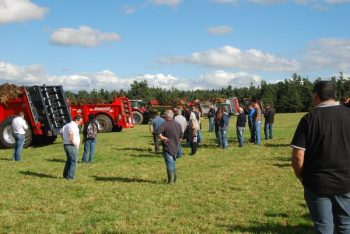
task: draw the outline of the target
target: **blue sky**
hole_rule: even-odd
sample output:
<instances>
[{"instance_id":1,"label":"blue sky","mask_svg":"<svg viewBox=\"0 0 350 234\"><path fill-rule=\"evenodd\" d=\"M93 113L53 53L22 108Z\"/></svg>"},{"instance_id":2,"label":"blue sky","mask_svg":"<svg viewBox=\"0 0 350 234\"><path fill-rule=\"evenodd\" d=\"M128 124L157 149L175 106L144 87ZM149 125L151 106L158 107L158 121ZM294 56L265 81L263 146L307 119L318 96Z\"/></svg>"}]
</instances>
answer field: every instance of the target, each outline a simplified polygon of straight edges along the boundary
<instances>
[{"instance_id":1,"label":"blue sky","mask_svg":"<svg viewBox=\"0 0 350 234\"><path fill-rule=\"evenodd\" d=\"M209 88L218 88L230 85L237 87L248 86L252 83L258 85L262 79L272 83L290 77L295 72L312 80L320 76L326 78L336 75L341 71L350 75L350 0L133 0L129 1L117 0L31 0L0 0L0 83L8 82L23 85L45 84L50 85L64 85L65 89L73 90L112 89L128 89L134 80L147 80L150 86L166 88L174 87L187 90Z\"/></svg>"}]
</instances>

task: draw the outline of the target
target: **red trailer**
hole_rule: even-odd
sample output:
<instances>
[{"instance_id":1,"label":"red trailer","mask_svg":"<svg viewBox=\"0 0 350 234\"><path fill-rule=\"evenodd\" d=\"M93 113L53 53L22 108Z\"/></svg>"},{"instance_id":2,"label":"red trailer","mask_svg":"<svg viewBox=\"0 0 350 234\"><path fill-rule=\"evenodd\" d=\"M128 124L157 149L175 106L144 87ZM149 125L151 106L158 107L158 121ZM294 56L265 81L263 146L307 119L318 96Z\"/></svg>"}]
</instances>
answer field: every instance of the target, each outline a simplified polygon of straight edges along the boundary
<instances>
[{"instance_id":1,"label":"red trailer","mask_svg":"<svg viewBox=\"0 0 350 234\"><path fill-rule=\"evenodd\" d=\"M113 103L103 104L86 104L70 105L70 112L73 119L78 113L83 116L84 123L88 121L89 114L94 114L98 123L99 131L102 132L110 132L113 130L120 131L124 128L132 128L134 127L132 111L130 103L127 97L120 97L114 99Z\"/></svg>"},{"instance_id":2,"label":"red trailer","mask_svg":"<svg viewBox=\"0 0 350 234\"><path fill-rule=\"evenodd\" d=\"M71 121L71 118L67 104L65 100L65 95L62 86L34 86L28 87L22 87L22 93L16 98L8 100L5 104L0 104L0 146L7 148L13 147L15 141L13 137L13 132L11 124L13 119L20 111L24 112L26 121L27 121L29 128L26 132L24 147L27 147L33 142L52 143L56 138L60 130L66 123Z\"/></svg>"}]
</instances>

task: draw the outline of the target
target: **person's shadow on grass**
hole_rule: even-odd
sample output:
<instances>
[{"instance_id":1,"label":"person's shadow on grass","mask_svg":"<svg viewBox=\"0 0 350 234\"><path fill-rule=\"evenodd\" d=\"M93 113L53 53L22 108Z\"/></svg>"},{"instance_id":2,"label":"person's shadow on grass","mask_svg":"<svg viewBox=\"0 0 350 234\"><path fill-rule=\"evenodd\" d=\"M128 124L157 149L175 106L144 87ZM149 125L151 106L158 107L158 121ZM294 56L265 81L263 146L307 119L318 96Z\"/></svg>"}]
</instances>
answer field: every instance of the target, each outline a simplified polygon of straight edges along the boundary
<instances>
[{"instance_id":1,"label":"person's shadow on grass","mask_svg":"<svg viewBox=\"0 0 350 234\"><path fill-rule=\"evenodd\" d=\"M146 183L159 184L159 182L152 180L148 180L137 178L133 178L115 177L106 177L96 176L92 176L96 181L101 182L115 182L132 183Z\"/></svg>"},{"instance_id":2,"label":"person's shadow on grass","mask_svg":"<svg viewBox=\"0 0 350 234\"><path fill-rule=\"evenodd\" d=\"M29 171L21 171L18 173L20 173L27 176L31 176L43 178L49 178L55 179L59 178L48 174L40 173Z\"/></svg>"}]
</instances>

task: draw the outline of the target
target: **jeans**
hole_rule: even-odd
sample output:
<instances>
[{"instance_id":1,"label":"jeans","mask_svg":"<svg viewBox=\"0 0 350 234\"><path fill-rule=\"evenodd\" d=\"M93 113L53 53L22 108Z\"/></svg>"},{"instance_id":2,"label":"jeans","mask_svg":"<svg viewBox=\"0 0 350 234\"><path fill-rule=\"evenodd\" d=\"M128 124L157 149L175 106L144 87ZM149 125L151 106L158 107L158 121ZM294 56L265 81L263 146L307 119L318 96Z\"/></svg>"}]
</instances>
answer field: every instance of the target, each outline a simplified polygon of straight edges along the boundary
<instances>
[{"instance_id":1,"label":"jeans","mask_svg":"<svg viewBox=\"0 0 350 234\"><path fill-rule=\"evenodd\" d=\"M21 159L21 152L23 148L25 137L25 135L23 134L19 134L15 133L14 135L15 143L13 153L13 160L18 161L22 160Z\"/></svg>"},{"instance_id":2,"label":"jeans","mask_svg":"<svg viewBox=\"0 0 350 234\"><path fill-rule=\"evenodd\" d=\"M155 147L155 151L158 152L160 149L160 140L159 135L158 135L154 133L153 134L153 139Z\"/></svg>"},{"instance_id":3,"label":"jeans","mask_svg":"<svg viewBox=\"0 0 350 234\"><path fill-rule=\"evenodd\" d=\"M261 144L261 122L259 121L255 121L254 123L254 127L255 141L253 141L257 144Z\"/></svg>"},{"instance_id":4,"label":"jeans","mask_svg":"<svg viewBox=\"0 0 350 234\"><path fill-rule=\"evenodd\" d=\"M182 156L182 149L181 142L179 142L177 156L177 158L181 158Z\"/></svg>"},{"instance_id":5,"label":"jeans","mask_svg":"<svg viewBox=\"0 0 350 234\"><path fill-rule=\"evenodd\" d=\"M208 118L209 120L209 132L213 132L214 130L214 117L210 117Z\"/></svg>"},{"instance_id":6,"label":"jeans","mask_svg":"<svg viewBox=\"0 0 350 234\"><path fill-rule=\"evenodd\" d=\"M220 127L217 125L215 125L215 133L217 141L218 147L221 147L222 143L222 139L220 131Z\"/></svg>"},{"instance_id":7,"label":"jeans","mask_svg":"<svg viewBox=\"0 0 350 234\"><path fill-rule=\"evenodd\" d=\"M242 127L238 127L237 125L237 136L239 144L239 147L242 147L244 143L244 129L246 128Z\"/></svg>"},{"instance_id":8,"label":"jeans","mask_svg":"<svg viewBox=\"0 0 350 234\"><path fill-rule=\"evenodd\" d=\"M315 194L309 189L304 185L304 196L310 212L311 216L313 220L316 233L334 233L334 224L338 233L350 233L350 192L342 195L328 196L319 196Z\"/></svg>"},{"instance_id":9,"label":"jeans","mask_svg":"<svg viewBox=\"0 0 350 234\"><path fill-rule=\"evenodd\" d=\"M167 171L175 171L176 169L176 157L169 154L168 152L164 151L163 154L166 166Z\"/></svg>"},{"instance_id":10,"label":"jeans","mask_svg":"<svg viewBox=\"0 0 350 234\"><path fill-rule=\"evenodd\" d=\"M273 137L272 133L273 125L274 124L266 124L265 122L264 130L265 136L265 140L270 139L274 138Z\"/></svg>"},{"instance_id":11,"label":"jeans","mask_svg":"<svg viewBox=\"0 0 350 234\"><path fill-rule=\"evenodd\" d=\"M89 162L93 162L95 147L96 143L96 139L86 139L85 143L84 144L84 150L82 160L82 162L87 162L87 155L89 155L88 163Z\"/></svg>"},{"instance_id":12,"label":"jeans","mask_svg":"<svg viewBox=\"0 0 350 234\"><path fill-rule=\"evenodd\" d=\"M67 158L67 161L66 161L63 173L63 177L67 179L74 179L77 162L77 156L78 152L77 148L73 145L66 145L65 143L64 148L64 150L66 154Z\"/></svg>"},{"instance_id":13,"label":"jeans","mask_svg":"<svg viewBox=\"0 0 350 234\"><path fill-rule=\"evenodd\" d=\"M255 142L255 135L254 124L252 118L253 117L248 117L248 124L250 132L250 142Z\"/></svg>"},{"instance_id":14,"label":"jeans","mask_svg":"<svg viewBox=\"0 0 350 234\"><path fill-rule=\"evenodd\" d=\"M196 143L201 143L203 140L202 134L200 130L198 130L198 142Z\"/></svg>"},{"instance_id":15,"label":"jeans","mask_svg":"<svg viewBox=\"0 0 350 234\"><path fill-rule=\"evenodd\" d=\"M220 146L223 148L227 148L228 147L227 134L228 127L220 127L221 144Z\"/></svg>"}]
</instances>

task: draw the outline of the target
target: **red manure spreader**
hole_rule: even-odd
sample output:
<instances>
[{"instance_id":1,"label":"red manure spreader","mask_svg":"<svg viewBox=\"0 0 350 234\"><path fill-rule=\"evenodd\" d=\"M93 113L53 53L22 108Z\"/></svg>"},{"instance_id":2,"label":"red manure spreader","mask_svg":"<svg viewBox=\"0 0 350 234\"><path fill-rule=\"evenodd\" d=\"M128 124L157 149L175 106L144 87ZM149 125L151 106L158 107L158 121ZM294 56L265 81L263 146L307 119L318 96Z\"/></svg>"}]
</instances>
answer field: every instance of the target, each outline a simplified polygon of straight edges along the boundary
<instances>
[{"instance_id":1,"label":"red manure spreader","mask_svg":"<svg viewBox=\"0 0 350 234\"><path fill-rule=\"evenodd\" d=\"M124 97L114 98L114 100L112 103L90 104L75 104L77 105L71 104L70 107L70 112L73 119L78 114L83 116L84 123L88 121L89 114L94 114L98 123L99 132L111 132L112 130L116 131L120 131L124 128L133 128L134 126L132 109L128 98Z\"/></svg>"},{"instance_id":2,"label":"red manure spreader","mask_svg":"<svg viewBox=\"0 0 350 234\"><path fill-rule=\"evenodd\" d=\"M1 94L0 113L0 146L6 148L12 148L15 142L13 136L13 132L11 124L14 117L21 111L23 111L29 127L26 133L24 146L27 147L35 142L40 143L50 143L54 142L61 128L67 123L71 121L71 117L62 86L29 86L12 88L15 86L13 85L6 84L2 86ZM15 97L11 96L11 92L13 93L14 89L16 93Z\"/></svg>"}]
</instances>

